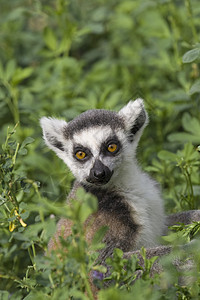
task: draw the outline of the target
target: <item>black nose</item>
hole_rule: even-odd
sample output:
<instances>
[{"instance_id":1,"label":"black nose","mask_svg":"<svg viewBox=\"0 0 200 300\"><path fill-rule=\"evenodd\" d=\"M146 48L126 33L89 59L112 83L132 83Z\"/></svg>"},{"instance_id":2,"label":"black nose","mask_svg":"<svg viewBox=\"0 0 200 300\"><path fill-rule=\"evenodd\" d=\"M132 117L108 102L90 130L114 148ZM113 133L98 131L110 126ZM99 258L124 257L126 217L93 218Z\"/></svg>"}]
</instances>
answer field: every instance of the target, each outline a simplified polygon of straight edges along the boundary
<instances>
[{"instance_id":1,"label":"black nose","mask_svg":"<svg viewBox=\"0 0 200 300\"><path fill-rule=\"evenodd\" d=\"M113 171L112 171L99 160L96 160L94 164L92 169L91 170L88 178L87 179L88 182L93 183L99 184L103 184L107 183L110 179L113 173Z\"/></svg>"},{"instance_id":2,"label":"black nose","mask_svg":"<svg viewBox=\"0 0 200 300\"><path fill-rule=\"evenodd\" d=\"M97 170L93 170L93 176L98 179L102 179L106 177L105 176L106 174L104 169L95 169Z\"/></svg>"}]
</instances>

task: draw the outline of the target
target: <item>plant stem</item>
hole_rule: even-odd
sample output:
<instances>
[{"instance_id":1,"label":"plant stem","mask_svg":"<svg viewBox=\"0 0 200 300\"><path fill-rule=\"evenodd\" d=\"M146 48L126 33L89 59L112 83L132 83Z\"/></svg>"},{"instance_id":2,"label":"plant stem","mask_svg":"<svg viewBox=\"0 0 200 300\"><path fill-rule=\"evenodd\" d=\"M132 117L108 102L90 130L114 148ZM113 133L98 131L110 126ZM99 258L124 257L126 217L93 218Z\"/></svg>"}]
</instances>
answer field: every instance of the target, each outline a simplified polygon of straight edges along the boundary
<instances>
[{"instance_id":1,"label":"plant stem","mask_svg":"<svg viewBox=\"0 0 200 300\"><path fill-rule=\"evenodd\" d=\"M6 140L4 145L4 149L8 148L7 147L8 142L11 136L15 131L16 127L20 124L19 123L18 121L11 132L9 132L10 128L8 125L7 132Z\"/></svg>"},{"instance_id":2,"label":"plant stem","mask_svg":"<svg viewBox=\"0 0 200 300\"><path fill-rule=\"evenodd\" d=\"M52 278L51 274L49 274L48 278L49 276L49 280L53 289L55 289L56 286L55 285Z\"/></svg>"},{"instance_id":3,"label":"plant stem","mask_svg":"<svg viewBox=\"0 0 200 300\"><path fill-rule=\"evenodd\" d=\"M92 300L94 299L93 296L90 286L87 276L85 266L83 262L81 265L82 275L86 289L87 294L89 299Z\"/></svg>"},{"instance_id":4,"label":"plant stem","mask_svg":"<svg viewBox=\"0 0 200 300\"><path fill-rule=\"evenodd\" d=\"M33 267L35 271L36 269L34 259L35 254L35 250L34 248L33 254L32 256L31 249L30 247L28 247L28 251L29 255L30 258L32 263L32 267ZM33 249L33 243L32 245L32 249Z\"/></svg>"},{"instance_id":5,"label":"plant stem","mask_svg":"<svg viewBox=\"0 0 200 300\"><path fill-rule=\"evenodd\" d=\"M186 168L186 173L188 178L188 182L190 190L190 201L192 205L192 207L190 208L195 209L194 196L193 188L192 184L191 177L187 169Z\"/></svg>"},{"instance_id":6,"label":"plant stem","mask_svg":"<svg viewBox=\"0 0 200 300\"><path fill-rule=\"evenodd\" d=\"M188 18L190 22L189 23L190 26L192 31L193 36L195 43L198 43L198 34L197 34L193 19L193 15L192 6L190 0L185 0L185 4L188 14L189 18Z\"/></svg>"},{"instance_id":7,"label":"plant stem","mask_svg":"<svg viewBox=\"0 0 200 300\"><path fill-rule=\"evenodd\" d=\"M12 159L13 163L14 166L16 162L16 157L19 149L19 145L21 144L17 143L17 147L16 148L15 153Z\"/></svg>"}]
</instances>

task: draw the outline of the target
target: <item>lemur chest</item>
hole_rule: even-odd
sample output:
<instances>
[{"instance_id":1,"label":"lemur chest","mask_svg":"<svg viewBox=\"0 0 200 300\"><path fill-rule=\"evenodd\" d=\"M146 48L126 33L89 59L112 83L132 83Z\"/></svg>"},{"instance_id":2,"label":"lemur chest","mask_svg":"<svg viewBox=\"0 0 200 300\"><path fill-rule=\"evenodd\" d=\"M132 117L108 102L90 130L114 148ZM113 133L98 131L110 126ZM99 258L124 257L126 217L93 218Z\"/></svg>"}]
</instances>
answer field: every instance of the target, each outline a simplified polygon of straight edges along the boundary
<instances>
[{"instance_id":1,"label":"lemur chest","mask_svg":"<svg viewBox=\"0 0 200 300\"><path fill-rule=\"evenodd\" d=\"M97 196L98 202L98 211L89 218L86 222L90 229L87 232L87 240L91 240L95 232L103 226L107 226L108 230L105 236L103 241L108 245L106 246L113 248L118 247L124 251L128 251L132 249L137 236L139 232L139 226L132 216L134 215L131 207L123 198L123 197L115 193L97 193L92 193Z\"/></svg>"}]
</instances>

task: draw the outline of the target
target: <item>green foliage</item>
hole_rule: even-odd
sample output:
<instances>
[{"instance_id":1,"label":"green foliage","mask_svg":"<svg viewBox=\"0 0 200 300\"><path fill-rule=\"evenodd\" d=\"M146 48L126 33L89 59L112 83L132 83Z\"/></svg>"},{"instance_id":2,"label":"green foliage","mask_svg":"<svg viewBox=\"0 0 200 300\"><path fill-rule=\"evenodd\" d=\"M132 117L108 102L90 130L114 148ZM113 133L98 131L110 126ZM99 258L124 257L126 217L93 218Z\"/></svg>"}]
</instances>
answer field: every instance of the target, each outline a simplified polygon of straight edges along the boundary
<instances>
[{"instance_id":1,"label":"green foliage","mask_svg":"<svg viewBox=\"0 0 200 300\"><path fill-rule=\"evenodd\" d=\"M198 299L200 282L199 277L199 251L195 248L186 251L186 255L194 255L197 263L196 280L190 285L179 285L178 278L182 275L170 267L170 257L163 262L165 269L164 274L152 278L148 275L155 258L149 261L142 250L145 266L143 270L134 259L126 260L119 249L115 251L113 259L107 260L112 271L105 282L110 282L111 287L104 290L102 277L107 275L105 268L95 264L98 255L95 251L104 246L99 242L107 230L103 227L95 237L90 248L85 242L82 224L89 214L96 209L96 201L79 190L79 201L73 204L73 208L63 209L66 196L70 189L73 177L60 160L43 145L39 123L39 118L44 115L64 118L68 121L86 109L99 108L118 110L131 98L143 97L150 116L150 124L145 131L137 154L143 168L151 173L162 186L167 212L176 212L182 209L199 209L200 185L200 87L199 74L200 46L199 35L200 23L199 19L200 9L198 0L173 1L169 0L144 1L115 0L53 0L9 1L1 0L0 37L0 142L2 146L0 152L0 288L0 298L5 299L87 299L92 297L88 279L88 272L96 274L96 284L101 288L98 299L132 299L133 295L139 299ZM69 217L74 221L73 234L66 241L62 240L63 250L59 259L55 252L51 257L44 256L49 238L54 234L56 221L60 216ZM192 238L199 229L199 223L186 226L180 225L174 235L167 238L171 244L177 245L176 240L182 235L184 242ZM129 285L135 278L134 270L142 272L142 276L133 286ZM178 255L186 259L178 248Z\"/></svg>"},{"instance_id":2,"label":"green foliage","mask_svg":"<svg viewBox=\"0 0 200 300\"><path fill-rule=\"evenodd\" d=\"M199 232L200 228L200 223L199 221L197 222L193 222L192 224L184 225L185 224L178 225L174 225L170 228L173 230L177 232L181 232L182 237L186 237L187 241L187 242L191 241L198 232Z\"/></svg>"},{"instance_id":3,"label":"green foliage","mask_svg":"<svg viewBox=\"0 0 200 300\"><path fill-rule=\"evenodd\" d=\"M199 205L198 201L200 193L199 184L200 160L200 156L199 149L194 147L191 143L186 143L183 149L179 150L175 153L165 150L161 150L158 154L159 159L154 159L152 162L152 166L146 168L147 170L152 171L159 175L160 180L163 184L165 194L169 201L169 204L175 206L175 209L197 209ZM173 174L173 176L170 175Z\"/></svg>"},{"instance_id":4,"label":"green foliage","mask_svg":"<svg viewBox=\"0 0 200 300\"><path fill-rule=\"evenodd\" d=\"M107 277L103 280L108 281L110 281L110 285L114 285L115 288L124 289L130 290L130 285L136 278L136 273L135 273L137 265L136 266L137 259L134 255L131 259L127 259L123 258L123 251L119 249L116 248L114 251L113 256L112 258L107 258L106 263L107 265L112 267L111 270L112 271L110 276Z\"/></svg>"},{"instance_id":5,"label":"green foliage","mask_svg":"<svg viewBox=\"0 0 200 300\"><path fill-rule=\"evenodd\" d=\"M0 207L1 219L1 247L0 254L2 263L0 267L1 286L12 292L17 296L18 294L25 299L31 299L35 297L50 296L54 299L58 297L77 297L86 298L85 293L87 293L89 298L93 299L92 293L89 283L88 275L92 269L106 272L102 266L94 265L98 255L97 250L103 247L99 242L102 235L105 230L97 232L91 248L89 249L85 240L83 224L89 215L97 210L97 201L82 190L77 190L77 200L72 202L71 208L56 207L47 199L41 196L38 188L38 184L27 178L25 173L21 178L20 167L17 163L17 155L27 155L27 151L26 146L34 140L29 137L21 144L13 142L12 136L16 130L8 131L6 142L2 145L3 151L1 158L1 203ZM61 239L62 248L50 256L43 256L46 249L47 242L52 235L55 229L55 217L51 218L50 214L62 216L71 219L74 223L72 230L72 236L65 240ZM17 287L20 287L21 293L17 293ZM22 255L27 258L23 263L22 259ZM63 295L63 289L68 290ZM31 201L27 204L24 199ZM45 219L46 213L49 216ZM24 223L28 219L28 224ZM25 196L27 192L29 196ZM14 263L13 267L10 266Z\"/></svg>"}]
</instances>

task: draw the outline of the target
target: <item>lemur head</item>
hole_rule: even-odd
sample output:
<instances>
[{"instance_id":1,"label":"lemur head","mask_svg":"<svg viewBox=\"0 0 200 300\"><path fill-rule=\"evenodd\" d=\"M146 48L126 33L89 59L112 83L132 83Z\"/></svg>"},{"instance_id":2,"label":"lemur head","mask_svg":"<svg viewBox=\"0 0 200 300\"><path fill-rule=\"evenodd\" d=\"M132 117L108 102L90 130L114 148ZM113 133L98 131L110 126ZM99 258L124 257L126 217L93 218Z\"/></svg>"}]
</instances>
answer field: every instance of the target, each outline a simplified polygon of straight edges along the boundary
<instances>
[{"instance_id":1,"label":"lemur head","mask_svg":"<svg viewBox=\"0 0 200 300\"><path fill-rule=\"evenodd\" d=\"M131 101L118 112L109 111L100 109L89 110L81 114L73 120L68 123L63 120L43 117L40 121L43 132L43 136L46 143L68 166L78 181L85 185L93 185L104 186L113 182L116 176L120 176L120 170L123 165L128 164L133 161L135 154L135 150L143 130L148 122L148 117L144 107L142 99L138 99L134 101Z\"/></svg>"}]
</instances>

